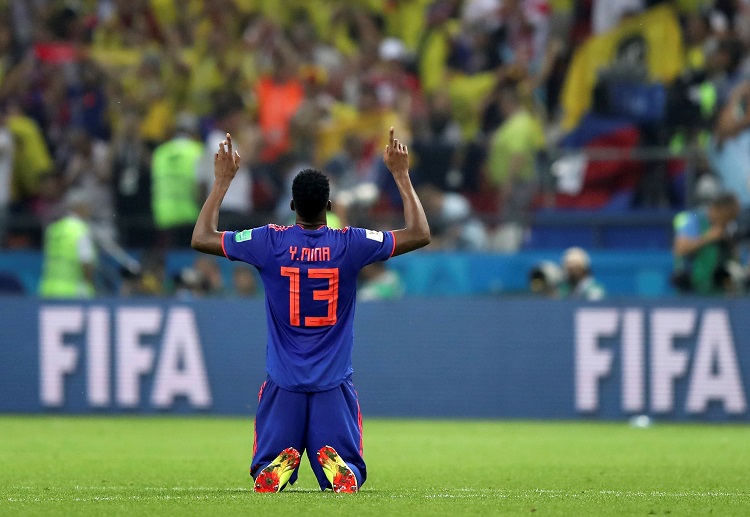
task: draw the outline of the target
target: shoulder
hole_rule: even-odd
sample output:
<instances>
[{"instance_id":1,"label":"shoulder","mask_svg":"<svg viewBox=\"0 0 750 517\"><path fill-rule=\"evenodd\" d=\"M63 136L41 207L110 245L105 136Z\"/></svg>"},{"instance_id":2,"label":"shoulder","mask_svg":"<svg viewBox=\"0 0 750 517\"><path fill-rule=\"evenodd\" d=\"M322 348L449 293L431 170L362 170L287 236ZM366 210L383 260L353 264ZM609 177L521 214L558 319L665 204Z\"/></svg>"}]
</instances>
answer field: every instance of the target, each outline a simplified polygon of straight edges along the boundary
<instances>
[{"instance_id":1,"label":"shoulder","mask_svg":"<svg viewBox=\"0 0 750 517\"><path fill-rule=\"evenodd\" d=\"M350 239L356 239L360 240L362 239L374 241L382 243L385 237L385 232L381 231L364 228L356 227L345 227L344 229L340 230L348 235Z\"/></svg>"},{"instance_id":2,"label":"shoulder","mask_svg":"<svg viewBox=\"0 0 750 517\"><path fill-rule=\"evenodd\" d=\"M234 231L232 237L234 241L238 243L255 240L268 235L272 233L280 231L279 228L285 228L272 224L266 225L248 229Z\"/></svg>"}]
</instances>

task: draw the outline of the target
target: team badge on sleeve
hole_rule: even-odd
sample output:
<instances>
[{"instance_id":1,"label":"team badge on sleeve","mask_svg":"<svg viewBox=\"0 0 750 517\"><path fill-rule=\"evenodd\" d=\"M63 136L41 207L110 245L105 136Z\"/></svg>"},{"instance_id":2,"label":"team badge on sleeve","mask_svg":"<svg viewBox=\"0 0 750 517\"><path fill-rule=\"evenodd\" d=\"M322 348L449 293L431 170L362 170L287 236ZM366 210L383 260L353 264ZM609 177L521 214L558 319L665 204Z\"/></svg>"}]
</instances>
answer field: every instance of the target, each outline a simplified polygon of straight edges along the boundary
<instances>
[{"instance_id":1,"label":"team badge on sleeve","mask_svg":"<svg viewBox=\"0 0 750 517\"><path fill-rule=\"evenodd\" d=\"M235 234L235 241L239 243L240 242L247 241L252 239L252 231L251 229L247 229L242 231Z\"/></svg>"},{"instance_id":2,"label":"team badge on sleeve","mask_svg":"<svg viewBox=\"0 0 750 517\"><path fill-rule=\"evenodd\" d=\"M366 238L372 240L383 243L384 238L384 234L380 231L376 231L367 229L365 232L366 232Z\"/></svg>"}]
</instances>

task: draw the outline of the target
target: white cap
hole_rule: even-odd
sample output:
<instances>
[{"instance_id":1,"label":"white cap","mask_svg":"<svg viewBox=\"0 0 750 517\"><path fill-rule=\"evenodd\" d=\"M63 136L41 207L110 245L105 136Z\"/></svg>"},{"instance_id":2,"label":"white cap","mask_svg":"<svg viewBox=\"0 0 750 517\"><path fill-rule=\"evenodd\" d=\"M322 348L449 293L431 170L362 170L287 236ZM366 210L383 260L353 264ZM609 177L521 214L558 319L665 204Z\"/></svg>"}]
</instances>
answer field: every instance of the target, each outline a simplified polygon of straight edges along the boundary
<instances>
[{"instance_id":1,"label":"white cap","mask_svg":"<svg viewBox=\"0 0 750 517\"><path fill-rule=\"evenodd\" d=\"M583 249L579 247L571 247L564 252L563 259L563 266L580 266L587 270L590 265L590 258L588 253Z\"/></svg>"}]
</instances>

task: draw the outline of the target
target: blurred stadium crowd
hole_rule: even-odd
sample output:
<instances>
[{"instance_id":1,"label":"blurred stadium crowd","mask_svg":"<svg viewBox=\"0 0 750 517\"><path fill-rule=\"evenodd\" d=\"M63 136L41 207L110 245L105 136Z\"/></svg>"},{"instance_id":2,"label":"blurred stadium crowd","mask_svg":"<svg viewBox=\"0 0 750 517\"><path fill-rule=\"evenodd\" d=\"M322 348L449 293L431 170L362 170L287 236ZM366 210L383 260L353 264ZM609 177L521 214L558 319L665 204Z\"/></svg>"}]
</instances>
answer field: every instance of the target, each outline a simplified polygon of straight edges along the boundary
<instances>
[{"instance_id":1,"label":"blurred stadium crowd","mask_svg":"<svg viewBox=\"0 0 750 517\"><path fill-rule=\"evenodd\" d=\"M683 210L707 201L722 189L734 192L742 209L750 208L750 81L750 0L363 0L355 2L322 0L7 0L0 2L0 241L7 248L42 248L44 229L76 203L86 206L96 243L116 256L123 250L146 249L156 257L165 250L188 246L193 223L212 180L212 154L225 133L232 132L244 163L225 201L219 225L226 229L289 221L288 201L290 177L306 165L321 168L333 178L335 214L331 224L390 228L400 223L399 197L380 158L389 126L395 126L409 143L414 179L434 230L432 249L515 251L523 247L534 214L563 208L629 213L640 210Z\"/></svg>"}]
</instances>

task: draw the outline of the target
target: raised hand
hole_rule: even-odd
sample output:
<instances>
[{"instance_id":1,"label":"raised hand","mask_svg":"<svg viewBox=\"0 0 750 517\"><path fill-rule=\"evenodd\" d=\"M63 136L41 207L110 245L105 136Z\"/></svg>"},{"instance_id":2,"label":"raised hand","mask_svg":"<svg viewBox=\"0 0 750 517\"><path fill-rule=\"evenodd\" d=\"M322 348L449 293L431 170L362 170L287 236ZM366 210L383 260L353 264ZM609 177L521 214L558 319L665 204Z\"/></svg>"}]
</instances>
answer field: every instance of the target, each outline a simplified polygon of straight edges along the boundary
<instances>
[{"instance_id":1,"label":"raised hand","mask_svg":"<svg viewBox=\"0 0 750 517\"><path fill-rule=\"evenodd\" d=\"M215 155L214 166L215 177L217 181L221 180L231 182L240 166L240 156L238 152L233 150L232 140L231 135L227 132L226 139L220 143L218 151Z\"/></svg>"},{"instance_id":2,"label":"raised hand","mask_svg":"<svg viewBox=\"0 0 750 517\"><path fill-rule=\"evenodd\" d=\"M409 161L407 146L399 142L399 140L394 138L394 128L390 127L389 142L385 149L383 158L386 165L389 170L395 177L398 176L408 175Z\"/></svg>"}]
</instances>

